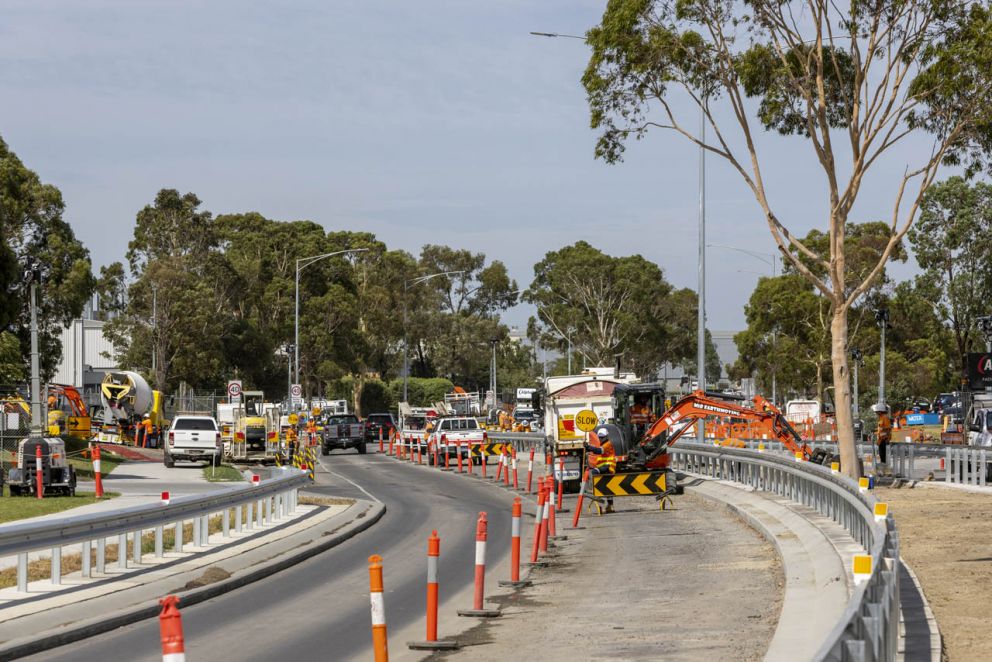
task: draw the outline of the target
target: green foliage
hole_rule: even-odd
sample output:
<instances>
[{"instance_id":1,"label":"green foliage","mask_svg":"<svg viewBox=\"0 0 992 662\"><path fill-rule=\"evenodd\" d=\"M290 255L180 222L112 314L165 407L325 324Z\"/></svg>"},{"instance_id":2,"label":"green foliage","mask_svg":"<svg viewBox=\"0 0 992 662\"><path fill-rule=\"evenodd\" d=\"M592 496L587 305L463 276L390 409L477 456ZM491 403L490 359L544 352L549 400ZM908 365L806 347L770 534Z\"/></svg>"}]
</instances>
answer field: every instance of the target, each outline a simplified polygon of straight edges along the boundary
<instances>
[{"instance_id":1,"label":"green foliage","mask_svg":"<svg viewBox=\"0 0 992 662\"><path fill-rule=\"evenodd\" d=\"M364 382L359 399L360 407L359 412L363 417L373 413L388 412L394 411L397 403L393 398L389 386L384 382L380 380L369 380Z\"/></svg>"},{"instance_id":2,"label":"green foliage","mask_svg":"<svg viewBox=\"0 0 992 662\"><path fill-rule=\"evenodd\" d=\"M25 368L20 343L15 335L7 331L0 331L0 385L7 385L18 384L26 381L28 374Z\"/></svg>"},{"instance_id":3,"label":"green foliage","mask_svg":"<svg viewBox=\"0 0 992 662\"><path fill-rule=\"evenodd\" d=\"M455 386L450 380L443 378L427 378L409 377L407 386L409 405L417 407L428 406L436 402L443 401L445 394L452 392ZM398 404L403 398L403 378L391 380L389 386L392 401Z\"/></svg>"},{"instance_id":4,"label":"green foliage","mask_svg":"<svg viewBox=\"0 0 992 662\"><path fill-rule=\"evenodd\" d=\"M26 167L0 138L0 329L15 335L19 341L21 366L26 365L30 344L29 303L30 279L27 274L32 271L40 278L38 294L41 364L43 380L51 375L61 356L60 330L80 314L95 285L88 252L76 238L69 224L63 220L64 203L57 187L42 183L38 175ZM6 357L0 365L0 371L15 375L18 367L10 363L14 346L9 339L5 341Z\"/></svg>"},{"instance_id":5,"label":"green foliage","mask_svg":"<svg viewBox=\"0 0 992 662\"><path fill-rule=\"evenodd\" d=\"M916 259L923 272L916 278L916 286L924 300L930 302L937 318L953 332L955 349L954 354L962 375L966 372L967 352L982 350L982 341L976 325L977 317L988 314L992 305L992 262L989 258L992 241L992 186L981 182L970 184L960 177L953 177L944 182L931 186L924 199L920 219L909 234Z\"/></svg>"},{"instance_id":6,"label":"green foliage","mask_svg":"<svg viewBox=\"0 0 992 662\"><path fill-rule=\"evenodd\" d=\"M538 307L537 319L528 329L542 346L566 353L570 338L573 351L588 366L611 366L617 354L623 354L623 364L640 375L654 375L665 362L679 363L695 345L686 332L695 328L695 297L687 289L673 296L673 287L666 281L659 266L638 255L617 258L604 254L584 241L548 253L535 267L535 278L523 298Z\"/></svg>"}]
</instances>

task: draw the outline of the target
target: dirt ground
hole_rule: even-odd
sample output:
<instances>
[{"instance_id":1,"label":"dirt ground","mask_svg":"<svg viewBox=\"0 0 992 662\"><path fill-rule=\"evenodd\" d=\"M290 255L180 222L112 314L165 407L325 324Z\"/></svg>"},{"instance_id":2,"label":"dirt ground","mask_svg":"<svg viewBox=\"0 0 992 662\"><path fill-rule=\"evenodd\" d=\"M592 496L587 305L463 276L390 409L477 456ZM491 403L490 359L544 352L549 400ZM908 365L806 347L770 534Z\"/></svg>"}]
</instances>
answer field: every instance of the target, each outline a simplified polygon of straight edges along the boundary
<instances>
[{"instance_id":1,"label":"dirt ground","mask_svg":"<svg viewBox=\"0 0 992 662\"><path fill-rule=\"evenodd\" d=\"M761 660L776 628L784 583L781 565L773 546L724 508L688 495L678 497L676 510L661 512L652 498L617 499L618 513L601 517L583 515L584 531L562 527L569 540L561 541L549 567L536 570L531 576L535 585L501 600L504 616L481 624L460 639L465 647L460 652L443 656L458 660L538 659L549 662L601 659L646 660Z\"/></svg>"},{"instance_id":2,"label":"dirt ground","mask_svg":"<svg viewBox=\"0 0 992 662\"><path fill-rule=\"evenodd\" d=\"M881 488L876 491L876 498L888 502L900 535L901 555L917 575L935 616L943 638L944 658L953 662L992 659L992 638L989 633L989 608L992 603L992 494L978 494L946 488L918 486L914 488Z\"/></svg>"}]
</instances>

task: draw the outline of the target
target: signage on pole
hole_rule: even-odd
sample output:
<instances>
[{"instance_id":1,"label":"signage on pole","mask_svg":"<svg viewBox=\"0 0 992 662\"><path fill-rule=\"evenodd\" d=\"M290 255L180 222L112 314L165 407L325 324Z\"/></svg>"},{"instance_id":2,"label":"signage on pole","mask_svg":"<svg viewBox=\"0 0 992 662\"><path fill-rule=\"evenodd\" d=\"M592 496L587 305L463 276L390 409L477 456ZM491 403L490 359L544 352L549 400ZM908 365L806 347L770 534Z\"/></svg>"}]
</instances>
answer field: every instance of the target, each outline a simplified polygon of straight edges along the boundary
<instances>
[{"instance_id":1,"label":"signage on pole","mask_svg":"<svg viewBox=\"0 0 992 662\"><path fill-rule=\"evenodd\" d=\"M227 388L227 392L230 404L240 404L243 389L241 380L229 380Z\"/></svg>"},{"instance_id":2,"label":"signage on pole","mask_svg":"<svg viewBox=\"0 0 992 662\"><path fill-rule=\"evenodd\" d=\"M291 401L292 406L294 410L299 408L302 403L302 386L299 384L292 384L290 389Z\"/></svg>"},{"instance_id":3,"label":"signage on pole","mask_svg":"<svg viewBox=\"0 0 992 662\"><path fill-rule=\"evenodd\" d=\"M983 390L992 386L992 353L968 353L968 373L969 385L972 390Z\"/></svg>"},{"instance_id":4,"label":"signage on pole","mask_svg":"<svg viewBox=\"0 0 992 662\"><path fill-rule=\"evenodd\" d=\"M593 410L582 410L575 415L575 424L578 429L583 432L589 432L593 430L598 423L598 416Z\"/></svg>"}]
</instances>

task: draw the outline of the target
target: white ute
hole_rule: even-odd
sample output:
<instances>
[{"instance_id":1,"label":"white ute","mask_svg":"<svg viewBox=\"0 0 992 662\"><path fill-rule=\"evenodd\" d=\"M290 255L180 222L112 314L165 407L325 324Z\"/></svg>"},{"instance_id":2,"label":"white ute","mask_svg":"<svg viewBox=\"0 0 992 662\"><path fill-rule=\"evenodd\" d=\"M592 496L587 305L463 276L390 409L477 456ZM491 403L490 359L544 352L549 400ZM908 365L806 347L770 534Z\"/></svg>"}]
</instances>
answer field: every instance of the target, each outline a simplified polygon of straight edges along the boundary
<instances>
[{"instance_id":1,"label":"white ute","mask_svg":"<svg viewBox=\"0 0 992 662\"><path fill-rule=\"evenodd\" d=\"M223 448L221 433L214 417L199 415L176 415L168 432L164 452L164 463L166 467L173 467L176 461L203 461L220 464Z\"/></svg>"}]
</instances>

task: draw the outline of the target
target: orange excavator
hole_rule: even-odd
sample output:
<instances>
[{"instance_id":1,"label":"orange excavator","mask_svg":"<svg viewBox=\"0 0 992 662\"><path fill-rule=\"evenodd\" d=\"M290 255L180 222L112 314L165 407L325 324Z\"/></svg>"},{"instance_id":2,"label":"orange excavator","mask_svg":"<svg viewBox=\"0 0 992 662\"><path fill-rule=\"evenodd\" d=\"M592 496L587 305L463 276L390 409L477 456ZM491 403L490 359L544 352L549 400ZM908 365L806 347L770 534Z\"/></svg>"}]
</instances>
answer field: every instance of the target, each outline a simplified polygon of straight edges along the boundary
<instances>
[{"instance_id":1,"label":"orange excavator","mask_svg":"<svg viewBox=\"0 0 992 662\"><path fill-rule=\"evenodd\" d=\"M775 406L760 396L755 396L754 407L747 407L713 396L702 391L695 391L681 399L655 420L639 439L629 430L623 430L622 439L623 448L617 448L618 460L618 472L662 470L668 468L672 457L666 451L688 431L693 430L696 422L711 417L720 417L750 422L756 427L770 431L773 440L782 442L785 447L794 453L801 453L805 460L820 464L828 464L832 458L825 450L811 450Z\"/></svg>"}]
</instances>

